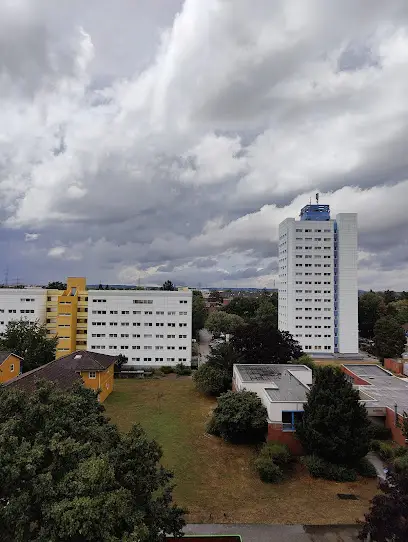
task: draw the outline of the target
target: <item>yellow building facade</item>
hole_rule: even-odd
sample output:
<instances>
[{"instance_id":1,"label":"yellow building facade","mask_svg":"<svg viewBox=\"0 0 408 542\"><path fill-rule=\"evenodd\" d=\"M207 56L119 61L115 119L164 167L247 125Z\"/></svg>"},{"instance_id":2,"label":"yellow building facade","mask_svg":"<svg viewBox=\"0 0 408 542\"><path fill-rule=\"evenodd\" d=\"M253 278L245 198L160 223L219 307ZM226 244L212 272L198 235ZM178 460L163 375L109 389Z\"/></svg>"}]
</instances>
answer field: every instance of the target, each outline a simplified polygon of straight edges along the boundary
<instances>
[{"instance_id":1,"label":"yellow building facade","mask_svg":"<svg viewBox=\"0 0 408 542\"><path fill-rule=\"evenodd\" d=\"M86 279L83 277L69 277L67 280L67 287L65 291L47 289L46 314L46 319L47 335L50 337L57 335L59 339L57 347L56 357L58 358L79 350L85 350L87 342L88 312L88 293L86 287Z\"/></svg>"}]
</instances>

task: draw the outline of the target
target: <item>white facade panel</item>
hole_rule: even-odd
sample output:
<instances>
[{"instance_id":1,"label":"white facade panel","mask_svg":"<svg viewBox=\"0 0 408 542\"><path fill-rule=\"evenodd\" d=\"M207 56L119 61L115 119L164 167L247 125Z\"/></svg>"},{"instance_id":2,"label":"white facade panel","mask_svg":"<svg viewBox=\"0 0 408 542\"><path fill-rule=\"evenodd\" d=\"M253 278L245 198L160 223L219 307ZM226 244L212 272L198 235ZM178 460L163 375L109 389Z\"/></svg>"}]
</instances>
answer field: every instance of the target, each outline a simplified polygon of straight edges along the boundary
<instances>
[{"instance_id":1,"label":"white facade panel","mask_svg":"<svg viewBox=\"0 0 408 542\"><path fill-rule=\"evenodd\" d=\"M0 337L4 332L9 321L23 319L28 320L33 322L39 320L41 324L45 324L46 304L47 289L38 288L24 288L20 289L4 288L0 288Z\"/></svg>"},{"instance_id":2,"label":"white facade panel","mask_svg":"<svg viewBox=\"0 0 408 542\"><path fill-rule=\"evenodd\" d=\"M108 354L126 356L130 365L154 366L159 367L164 365L191 364L192 322L192 291L181 291L115 290L109 291L89 290L88 295L88 323L87 350L98 351Z\"/></svg>"},{"instance_id":3,"label":"white facade panel","mask_svg":"<svg viewBox=\"0 0 408 542\"><path fill-rule=\"evenodd\" d=\"M338 326L338 344L339 352L346 354L358 354L358 292L357 269L358 256L357 235L357 214L353 213L343 213L336 216L337 232L337 306L338 314L337 318Z\"/></svg>"}]
</instances>

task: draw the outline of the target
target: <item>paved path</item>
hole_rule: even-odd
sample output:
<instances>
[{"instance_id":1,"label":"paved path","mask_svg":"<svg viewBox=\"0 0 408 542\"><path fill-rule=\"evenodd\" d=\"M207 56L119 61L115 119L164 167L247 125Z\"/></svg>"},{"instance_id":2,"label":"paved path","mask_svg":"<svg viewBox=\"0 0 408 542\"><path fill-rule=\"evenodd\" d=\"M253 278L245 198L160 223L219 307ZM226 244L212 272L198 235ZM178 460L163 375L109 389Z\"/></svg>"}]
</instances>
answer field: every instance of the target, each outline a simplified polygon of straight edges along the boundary
<instances>
[{"instance_id":1,"label":"paved path","mask_svg":"<svg viewBox=\"0 0 408 542\"><path fill-rule=\"evenodd\" d=\"M206 359L209 353L210 349L210 344L212 337L211 333L209 333L207 329L203 329L199 331L200 342L199 345L199 354L200 352L199 361L199 365L206 362Z\"/></svg>"},{"instance_id":2,"label":"paved path","mask_svg":"<svg viewBox=\"0 0 408 542\"><path fill-rule=\"evenodd\" d=\"M240 534L243 542L357 542L358 527L353 525L351 526L314 526L292 525L279 525L237 524L233 525L227 524L188 524L185 529L185 534L195 534L199 535L210 534Z\"/></svg>"},{"instance_id":3,"label":"paved path","mask_svg":"<svg viewBox=\"0 0 408 542\"><path fill-rule=\"evenodd\" d=\"M368 460L372 463L375 468L377 472L377 477L384 481L386 477L384 471L385 464L383 462L376 454L371 451L366 456Z\"/></svg>"}]
</instances>

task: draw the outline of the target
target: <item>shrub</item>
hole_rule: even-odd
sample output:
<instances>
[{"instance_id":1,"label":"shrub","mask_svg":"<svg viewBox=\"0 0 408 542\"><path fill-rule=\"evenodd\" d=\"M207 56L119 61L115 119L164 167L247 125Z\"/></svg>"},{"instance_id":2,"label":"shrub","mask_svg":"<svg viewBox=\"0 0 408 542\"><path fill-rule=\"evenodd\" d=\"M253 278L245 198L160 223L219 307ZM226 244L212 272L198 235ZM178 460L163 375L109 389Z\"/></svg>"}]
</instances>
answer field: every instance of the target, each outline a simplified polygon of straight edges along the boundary
<instances>
[{"instance_id":1,"label":"shrub","mask_svg":"<svg viewBox=\"0 0 408 542\"><path fill-rule=\"evenodd\" d=\"M356 468L357 473L361 476L369 478L376 478L377 476L377 472L373 464L366 458L362 458L357 464L355 468Z\"/></svg>"},{"instance_id":2,"label":"shrub","mask_svg":"<svg viewBox=\"0 0 408 542\"><path fill-rule=\"evenodd\" d=\"M279 466L269 457L263 456L259 456L255 461L255 467L258 473L260 478L263 482L270 483L276 483L282 481L283 477L283 473Z\"/></svg>"},{"instance_id":3,"label":"shrub","mask_svg":"<svg viewBox=\"0 0 408 542\"><path fill-rule=\"evenodd\" d=\"M408 452L408 448L405 446L398 446L394 448L394 457L401 457L407 455Z\"/></svg>"},{"instance_id":4,"label":"shrub","mask_svg":"<svg viewBox=\"0 0 408 542\"><path fill-rule=\"evenodd\" d=\"M163 374L169 374L174 373L174 368L171 366L162 366L160 369Z\"/></svg>"},{"instance_id":5,"label":"shrub","mask_svg":"<svg viewBox=\"0 0 408 542\"><path fill-rule=\"evenodd\" d=\"M388 442L382 442L380 441L379 445L378 454L380 458L384 461L388 461L394 458L394 451L395 450L392 444Z\"/></svg>"},{"instance_id":6,"label":"shrub","mask_svg":"<svg viewBox=\"0 0 408 542\"><path fill-rule=\"evenodd\" d=\"M193 380L197 390L205 394L210 395L217 396L226 391L227 391L230 386L231 380L230 376L227 371L217 366L215 366L205 363L199 367L193 376Z\"/></svg>"},{"instance_id":7,"label":"shrub","mask_svg":"<svg viewBox=\"0 0 408 542\"><path fill-rule=\"evenodd\" d=\"M207 431L222 438L227 441L235 443L254 443L264 441L267 428L267 411L256 393L243 390L245 391L235 392L230 391L223 394L218 398L218 404L213 412L213 416L207 427Z\"/></svg>"},{"instance_id":8,"label":"shrub","mask_svg":"<svg viewBox=\"0 0 408 542\"><path fill-rule=\"evenodd\" d=\"M372 440L370 444L370 450L374 452L379 453L380 449L381 441L377 440Z\"/></svg>"},{"instance_id":9,"label":"shrub","mask_svg":"<svg viewBox=\"0 0 408 542\"><path fill-rule=\"evenodd\" d=\"M286 445L276 442L271 441L264 444L261 449L259 456L263 458L268 458L273 461L276 465L280 467L284 467L288 465L292 461L292 457L289 449Z\"/></svg>"},{"instance_id":10,"label":"shrub","mask_svg":"<svg viewBox=\"0 0 408 542\"><path fill-rule=\"evenodd\" d=\"M187 366L182 363L180 363L175 366L175 373L179 376L186 376L191 375L191 368Z\"/></svg>"},{"instance_id":11,"label":"shrub","mask_svg":"<svg viewBox=\"0 0 408 542\"><path fill-rule=\"evenodd\" d=\"M391 430L390 429L375 423L371 422L370 427L370 437L371 439L380 440L390 440L392 436L391 434Z\"/></svg>"},{"instance_id":12,"label":"shrub","mask_svg":"<svg viewBox=\"0 0 408 542\"><path fill-rule=\"evenodd\" d=\"M334 464L316 456L304 456L302 461L308 469L311 476L318 478L322 478L335 481L342 482L355 481L357 478L357 474L355 470L341 465Z\"/></svg>"},{"instance_id":13,"label":"shrub","mask_svg":"<svg viewBox=\"0 0 408 542\"><path fill-rule=\"evenodd\" d=\"M396 472L399 473L403 473L407 474L408 472L408 454L406 454L395 458L394 463L394 467Z\"/></svg>"}]
</instances>

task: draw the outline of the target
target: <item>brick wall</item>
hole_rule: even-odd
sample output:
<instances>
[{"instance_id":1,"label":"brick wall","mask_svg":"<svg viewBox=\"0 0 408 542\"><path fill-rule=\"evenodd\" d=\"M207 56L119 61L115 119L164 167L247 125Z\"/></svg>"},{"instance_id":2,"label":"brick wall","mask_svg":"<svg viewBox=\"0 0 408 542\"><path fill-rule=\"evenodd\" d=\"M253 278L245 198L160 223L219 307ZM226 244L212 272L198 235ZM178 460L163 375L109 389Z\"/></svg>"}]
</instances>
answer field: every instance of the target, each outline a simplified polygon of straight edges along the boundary
<instances>
[{"instance_id":1,"label":"brick wall","mask_svg":"<svg viewBox=\"0 0 408 542\"><path fill-rule=\"evenodd\" d=\"M395 413L391 408L386 408L386 413L385 426L391 430L392 435L392 439L401 446L405 446L405 437L402 432L400 427L396 427L395 420ZM398 414L399 422L402 428L402 416Z\"/></svg>"},{"instance_id":2,"label":"brick wall","mask_svg":"<svg viewBox=\"0 0 408 542\"><path fill-rule=\"evenodd\" d=\"M282 425L278 423L269 423L268 428L267 441L276 441L287 445L291 452L295 455L303 455L303 449L301 444L297 438L295 432L289 431L282 431Z\"/></svg>"},{"instance_id":3,"label":"brick wall","mask_svg":"<svg viewBox=\"0 0 408 542\"><path fill-rule=\"evenodd\" d=\"M393 359L389 358L385 358L384 361L384 368L397 374L403 374L403 363L402 363L398 360Z\"/></svg>"}]
</instances>

